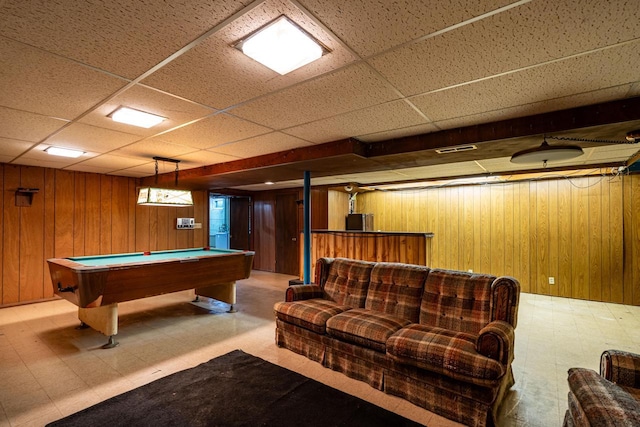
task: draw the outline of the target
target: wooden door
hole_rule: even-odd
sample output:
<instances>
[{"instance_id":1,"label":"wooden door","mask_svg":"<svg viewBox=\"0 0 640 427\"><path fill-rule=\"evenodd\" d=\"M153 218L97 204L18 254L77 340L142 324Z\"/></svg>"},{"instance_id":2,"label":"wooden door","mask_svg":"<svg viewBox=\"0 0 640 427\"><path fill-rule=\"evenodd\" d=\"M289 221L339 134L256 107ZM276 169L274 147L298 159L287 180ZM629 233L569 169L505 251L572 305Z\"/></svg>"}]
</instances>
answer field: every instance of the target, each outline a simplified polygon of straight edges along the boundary
<instances>
[{"instance_id":1,"label":"wooden door","mask_svg":"<svg viewBox=\"0 0 640 427\"><path fill-rule=\"evenodd\" d=\"M297 200L297 194L284 194L276 196L276 213L275 217L276 223L276 273L298 275L299 271L298 226L297 222L298 216L296 200Z\"/></svg>"},{"instance_id":2,"label":"wooden door","mask_svg":"<svg viewBox=\"0 0 640 427\"><path fill-rule=\"evenodd\" d=\"M229 219L230 227L230 249L250 250L250 226L249 205L250 199L247 197L232 197L229 199L230 205Z\"/></svg>"}]
</instances>

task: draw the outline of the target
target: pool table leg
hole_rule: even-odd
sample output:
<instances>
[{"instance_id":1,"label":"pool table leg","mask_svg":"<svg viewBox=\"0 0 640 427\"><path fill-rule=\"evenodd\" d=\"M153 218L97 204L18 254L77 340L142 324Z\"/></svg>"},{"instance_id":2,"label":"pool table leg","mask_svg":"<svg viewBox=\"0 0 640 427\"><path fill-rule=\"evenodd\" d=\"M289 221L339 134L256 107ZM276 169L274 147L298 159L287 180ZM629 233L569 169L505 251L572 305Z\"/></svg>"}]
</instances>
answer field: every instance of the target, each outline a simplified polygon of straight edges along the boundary
<instances>
[{"instance_id":1,"label":"pool table leg","mask_svg":"<svg viewBox=\"0 0 640 427\"><path fill-rule=\"evenodd\" d=\"M110 335L108 339L108 340L109 341L100 348L107 349L113 348L120 344L116 340L115 342L114 335Z\"/></svg>"},{"instance_id":2,"label":"pool table leg","mask_svg":"<svg viewBox=\"0 0 640 427\"><path fill-rule=\"evenodd\" d=\"M213 285L207 287L195 288L196 295L200 295L230 304L230 309L226 312L233 313L238 312L235 308L236 300L236 282L230 282L226 283L222 283Z\"/></svg>"},{"instance_id":3,"label":"pool table leg","mask_svg":"<svg viewBox=\"0 0 640 427\"><path fill-rule=\"evenodd\" d=\"M118 332L118 303L114 303L109 305L89 308L78 308L78 316L81 322L109 337L108 341L102 348L112 348L118 345L117 341L115 341L114 337Z\"/></svg>"}]
</instances>

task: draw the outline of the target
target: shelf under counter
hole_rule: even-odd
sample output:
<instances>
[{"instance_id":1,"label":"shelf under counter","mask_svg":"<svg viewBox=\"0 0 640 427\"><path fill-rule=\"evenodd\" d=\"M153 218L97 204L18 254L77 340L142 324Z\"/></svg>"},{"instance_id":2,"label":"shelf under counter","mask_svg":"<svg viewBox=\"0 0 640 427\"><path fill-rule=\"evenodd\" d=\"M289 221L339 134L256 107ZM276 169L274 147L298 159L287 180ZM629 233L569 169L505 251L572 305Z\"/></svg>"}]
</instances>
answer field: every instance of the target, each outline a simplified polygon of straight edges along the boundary
<instances>
[{"instance_id":1,"label":"shelf under counter","mask_svg":"<svg viewBox=\"0 0 640 427\"><path fill-rule=\"evenodd\" d=\"M311 230L311 279L315 278L315 264L317 259L323 257L339 257L379 262L397 262L429 266L431 265L431 244L434 234L430 232L399 232L344 230ZM304 234L301 234L300 245L300 277L303 278L303 262Z\"/></svg>"}]
</instances>

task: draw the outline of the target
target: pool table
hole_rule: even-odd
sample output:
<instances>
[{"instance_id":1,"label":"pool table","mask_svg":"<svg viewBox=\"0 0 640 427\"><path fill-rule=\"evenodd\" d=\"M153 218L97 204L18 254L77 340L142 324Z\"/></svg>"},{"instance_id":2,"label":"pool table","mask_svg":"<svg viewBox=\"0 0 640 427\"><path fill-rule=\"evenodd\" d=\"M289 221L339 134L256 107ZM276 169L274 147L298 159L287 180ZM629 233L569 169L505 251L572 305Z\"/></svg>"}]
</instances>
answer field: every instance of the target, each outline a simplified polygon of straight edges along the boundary
<instances>
[{"instance_id":1,"label":"pool table","mask_svg":"<svg viewBox=\"0 0 640 427\"><path fill-rule=\"evenodd\" d=\"M246 251L205 248L187 249L48 259L54 293L78 306L79 318L83 325L87 325L110 337L104 348L114 347L118 344L113 337L117 334L118 319L117 308L118 303L157 295L191 289L195 289L196 295L210 297L229 304L232 313L236 302L236 280L248 278L252 268L254 252Z\"/></svg>"}]
</instances>

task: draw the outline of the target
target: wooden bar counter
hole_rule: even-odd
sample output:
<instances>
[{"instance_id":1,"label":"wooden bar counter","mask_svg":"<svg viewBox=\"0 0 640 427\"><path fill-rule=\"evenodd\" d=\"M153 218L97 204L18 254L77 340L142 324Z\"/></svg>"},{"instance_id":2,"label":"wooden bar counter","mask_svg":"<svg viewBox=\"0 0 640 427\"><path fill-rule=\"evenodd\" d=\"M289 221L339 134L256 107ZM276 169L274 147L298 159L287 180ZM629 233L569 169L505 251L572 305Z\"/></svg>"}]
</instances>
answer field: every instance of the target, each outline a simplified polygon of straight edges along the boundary
<instances>
[{"instance_id":1,"label":"wooden bar counter","mask_svg":"<svg viewBox=\"0 0 640 427\"><path fill-rule=\"evenodd\" d=\"M429 266L431 265L431 245L433 233L390 232L360 231L319 230L311 230L311 281L314 277L316 260L321 257L340 257L380 262L397 262ZM303 277L303 235L301 235L300 244L300 277Z\"/></svg>"}]
</instances>

